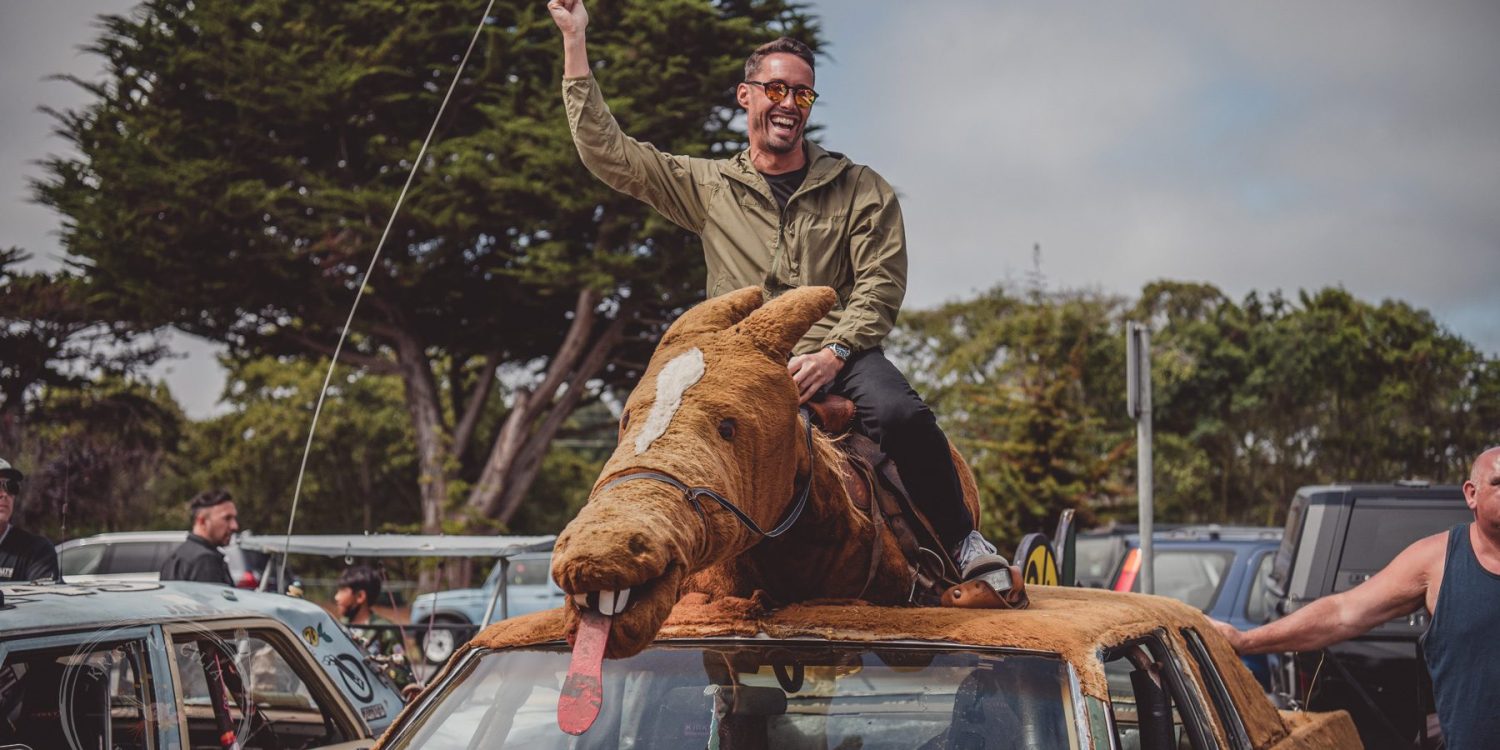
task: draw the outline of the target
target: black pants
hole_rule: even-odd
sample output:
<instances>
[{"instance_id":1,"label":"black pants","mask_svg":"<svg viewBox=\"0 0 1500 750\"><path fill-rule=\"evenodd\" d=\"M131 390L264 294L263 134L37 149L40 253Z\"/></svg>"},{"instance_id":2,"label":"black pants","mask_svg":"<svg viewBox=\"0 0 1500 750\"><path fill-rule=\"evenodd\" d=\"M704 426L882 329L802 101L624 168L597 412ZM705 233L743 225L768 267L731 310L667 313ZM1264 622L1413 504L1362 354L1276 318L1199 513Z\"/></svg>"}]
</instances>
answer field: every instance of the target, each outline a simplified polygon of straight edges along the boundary
<instances>
[{"instance_id":1,"label":"black pants","mask_svg":"<svg viewBox=\"0 0 1500 750\"><path fill-rule=\"evenodd\" d=\"M853 354L828 387L831 393L849 398L854 403L861 432L876 442L882 451L895 461L900 478L913 499L926 514L949 551L953 550L974 528L972 518L964 504L961 485L950 453L948 440L931 411L897 368L885 356L879 347Z\"/></svg>"}]
</instances>

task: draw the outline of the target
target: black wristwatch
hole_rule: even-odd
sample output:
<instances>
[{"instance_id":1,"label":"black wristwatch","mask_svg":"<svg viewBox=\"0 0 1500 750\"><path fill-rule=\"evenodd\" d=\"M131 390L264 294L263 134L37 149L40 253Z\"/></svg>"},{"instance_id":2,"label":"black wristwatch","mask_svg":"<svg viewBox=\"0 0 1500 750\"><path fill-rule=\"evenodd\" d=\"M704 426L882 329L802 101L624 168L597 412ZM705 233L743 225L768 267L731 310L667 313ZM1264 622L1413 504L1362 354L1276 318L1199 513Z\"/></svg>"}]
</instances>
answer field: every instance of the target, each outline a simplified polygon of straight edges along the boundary
<instances>
[{"instance_id":1,"label":"black wristwatch","mask_svg":"<svg viewBox=\"0 0 1500 750\"><path fill-rule=\"evenodd\" d=\"M842 361L847 362L852 353L851 349L846 345L836 342L831 342L824 345L824 348L830 350Z\"/></svg>"}]
</instances>

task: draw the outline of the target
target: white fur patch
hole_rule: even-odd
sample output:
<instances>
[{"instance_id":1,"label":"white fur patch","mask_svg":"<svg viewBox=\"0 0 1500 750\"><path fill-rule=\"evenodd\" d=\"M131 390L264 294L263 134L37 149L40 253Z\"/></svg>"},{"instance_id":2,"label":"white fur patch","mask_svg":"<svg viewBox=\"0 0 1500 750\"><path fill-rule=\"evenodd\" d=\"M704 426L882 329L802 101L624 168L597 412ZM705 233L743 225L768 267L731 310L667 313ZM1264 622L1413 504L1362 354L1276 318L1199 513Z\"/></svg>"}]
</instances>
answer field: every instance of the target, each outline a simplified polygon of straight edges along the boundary
<instances>
[{"instance_id":1,"label":"white fur patch","mask_svg":"<svg viewBox=\"0 0 1500 750\"><path fill-rule=\"evenodd\" d=\"M645 452L656 439L663 435L681 404L684 393L701 379L705 371L703 353L697 348L693 348L668 362L658 374L656 382L656 397L649 415L635 441L635 451L637 455Z\"/></svg>"}]
</instances>

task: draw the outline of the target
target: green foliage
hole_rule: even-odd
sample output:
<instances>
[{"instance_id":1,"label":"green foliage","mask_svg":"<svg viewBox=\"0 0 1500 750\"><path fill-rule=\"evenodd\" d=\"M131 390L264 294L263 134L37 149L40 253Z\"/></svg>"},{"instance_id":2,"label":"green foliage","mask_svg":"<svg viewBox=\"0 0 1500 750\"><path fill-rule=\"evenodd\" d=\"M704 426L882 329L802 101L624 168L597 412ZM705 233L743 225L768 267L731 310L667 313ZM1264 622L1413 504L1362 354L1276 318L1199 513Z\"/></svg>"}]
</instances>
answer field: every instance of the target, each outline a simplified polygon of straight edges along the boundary
<instances>
[{"instance_id":1,"label":"green foliage","mask_svg":"<svg viewBox=\"0 0 1500 750\"><path fill-rule=\"evenodd\" d=\"M1252 293L1238 304L1211 285L1163 281L1148 284L1134 306L1098 293L993 290L976 298L904 316L890 344L973 466L979 480L988 533L1013 543L1025 531L1049 530L1063 508L1077 508L1087 518L1134 520L1135 424L1124 415L1123 323L1146 320L1152 326L1156 510L1159 521L1279 524L1287 501L1298 486L1331 481L1385 482L1408 477L1460 483L1476 453L1498 440L1496 415L1500 412L1500 362L1438 325L1427 312L1394 301L1370 305L1337 288L1301 293L1295 300Z\"/></svg>"},{"instance_id":2,"label":"green foliage","mask_svg":"<svg viewBox=\"0 0 1500 750\"><path fill-rule=\"evenodd\" d=\"M497 0L372 275L363 274L469 39L480 6L449 0L371 0L359 3L310 3L297 0L146 0L128 15L103 17L100 37L87 49L104 59L105 82L72 81L93 95L87 107L53 114L77 156L51 158L34 194L65 217L62 241L72 259L87 267L94 294L142 326L170 325L227 345L235 359L329 357L358 288L368 290L342 360L371 374L399 374L419 461L425 528L438 528L444 508L472 487L468 507L506 515L489 497L518 497L530 480L528 463L486 465L487 456L536 456L558 422L540 408L525 412L509 436L530 446L492 451L498 427L480 435L462 428L461 415L486 411L484 378L499 365L533 375L521 388L545 381L585 291L599 294L584 339L619 343L608 362L581 373L575 360L556 365L574 394L632 381L662 323L702 295L704 271L696 239L593 178L579 162L566 123L560 92L561 42L543 2ZM733 85L745 55L758 44L786 32L818 45L816 24L790 0L603 0L591 6L590 47L615 114L634 135L678 154L726 154L742 146L743 134L734 127ZM628 335L608 334L613 319L630 323Z\"/></svg>"},{"instance_id":3,"label":"green foliage","mask_svg":"<svg viewBox=\"0 0 1500 750\"><path fill-rule=\"evenodd\" d=\"M915 364L907 372L917 389L926 396L953 440L970 463L979 485L986 534L994 538L1015 541L1025 532L1051 527L1062 510L1072 507L1082 513L1080 521L1091 521L1094 504L1119 496L1118 476L1124 452L1095 403L1102 392L1123 386L1118 364L1123 358L1121 338L1110 335L1110 325L1120 306L1119 300L1093 293L1019 296L997 288L973 300L949 304L935 310L903 314L897 334L888 342L895 356Z\"/></svg>"},{"instance_id":4,"label":"green foliage","mask_svg":"<svg viewBox=\"0 0 1500 750\"><path fill-rule=\"evenodd\" d=\"M381 0L359 3L308 3L291 0L149 0L127 16L108 16L91 51L103 57L110 75L103 85L74 81L96 97L82 110L57 114L59 129L81 156L50 159L36 195L68 217L62 239L70 254L88 262L102 293L119 298L142 319L228 342L236 352L279 355L330 347L389 212L472 31L476 6L451 0ZM638 285L641 314L656 319L701 295L702 262L693 240L636 202L601 185L579 163L568 132L560 95L560 42L543 2L500 0L409 195L371 286L370 305L355 322L367 350L379 347L396 327L457 358L498 347L505 362L547 356L557 347L580 284L617 296ZM732 86L745 53L784 28L816 42L816 27L793 2L596 2L589 43L616 114L635 135L678 153L726 152L739 147L743 136L732 128Z\"/></svg>"},{"instance_id":5,"label":"green foliage","mask_svg":"<svg viewBox=\"0 0 1500 750\"><path fill-rule=\"evenodd\" d=\"M56 541L102 531L142 529L158 508L158 493L171 481L164 478L171 456L178 446L185 419L163 384L150 385L115 377L103 376L71 387L50 387L41 391L29 423L18 431L19 439L2 454L25 469L28 475L18 515L18 524L45 534Z\"/></svg>"},{"instance_id":6,"label":"green foliage","mask_svg":"<svg viewBox=\"0 0 1500 750\"><path fill-rule=\"evenodd\" d=\"M230 378L225 396L230 413L190 425L181 454L175 459L175 486L163 495L163 525L176 528L185 525L185 502L200 490L224 486L236 497L241 526L263 534L285 532L308 426L326 370L327 362L266 358L242 362L225 359ZM416 459L399 378L340 369L330 387L307 468L296 527L298 533L378 531L386 527L420 521Z\"/></svg>"}]
</instances>

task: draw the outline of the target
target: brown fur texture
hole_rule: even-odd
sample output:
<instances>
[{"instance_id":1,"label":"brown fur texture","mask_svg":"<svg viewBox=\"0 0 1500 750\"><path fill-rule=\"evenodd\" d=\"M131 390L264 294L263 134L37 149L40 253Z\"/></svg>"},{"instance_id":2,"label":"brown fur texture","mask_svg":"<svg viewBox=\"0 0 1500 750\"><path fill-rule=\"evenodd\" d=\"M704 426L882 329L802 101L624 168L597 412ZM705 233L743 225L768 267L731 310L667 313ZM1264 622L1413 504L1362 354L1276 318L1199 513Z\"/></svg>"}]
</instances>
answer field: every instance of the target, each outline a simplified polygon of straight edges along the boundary
<instances>
[{"instance_id":1,"label":"brown fur texture","mask_svg":"<svg viewBox=\"0 0 1500 750\"><path fill-rule=\"evenodd\" d=\"M658 639L695 639L725 637L815 638L846 642L920 641L1018 649L1058 654L1074 665L1083 694L1109 700L1100 651L1161 629L1173 642L1178 653L1187 654L1180 630L1192 627L1209 648L1255 748L1358 748L1360 743L1346 713L1294 714L1276 711L1238 657L1198 610L1168 598L1085 589L1031 586L1031 609L1006 611L876 606L858 601L828 601L791 605L773 611L766 596L710 598L699 593L683 597L659 631ZM465 649L517 647L564 640L570 630L564 608L502 621L481 632ZM1201 695L1210 695L1193 660L1183 659ZM1223 727L1214 722L1222 746L1228 747Z\"/></svg>"},{"instance_id":2,"label":"brown fur texture","mask_svg":"<svg viewBox=\"0 0 1500 750\"><path fill-rule=\"evenodd\" d=\"M794 289L762 305L762 291L754 286L712 299L692 308L668 329L625 407L618 447L603 469L589 502L557 539L551 573L561 588L570 594L631 589L628 609L612 618L607 655L619 659L645 648L682 593L746 597L760 589L776 602L858 597L891 604L907 601L912 579L894 538L855 508L842 482L843 463L836 449L822 437L808 455L797 409L797 390L785 367L793 345L837 302L833 291L823 286ZM811 476L811 494L806 510L786 535L762 539L707 499L701 519L679 490L658 481L638 480L603 488L617 477L648 471L666 474L690 486L711 488L729 499L767 531L774 527L791 507L800 479ZM658 380L668 363L695 348L703 354L704 374L682 394L681 405L666 430L638 455L636 442L658 395ZM970 510L978 517L977 492L972 474L954 451ZM873 584L866 590L874 544L883 546ZM569 634L577 628L577 610L567 607Z\"/></svg>"}]
</instances>

